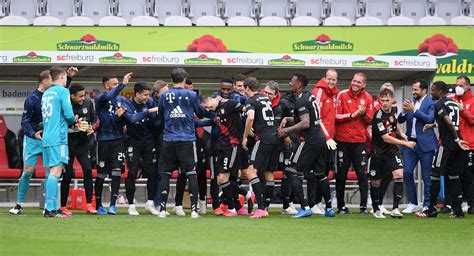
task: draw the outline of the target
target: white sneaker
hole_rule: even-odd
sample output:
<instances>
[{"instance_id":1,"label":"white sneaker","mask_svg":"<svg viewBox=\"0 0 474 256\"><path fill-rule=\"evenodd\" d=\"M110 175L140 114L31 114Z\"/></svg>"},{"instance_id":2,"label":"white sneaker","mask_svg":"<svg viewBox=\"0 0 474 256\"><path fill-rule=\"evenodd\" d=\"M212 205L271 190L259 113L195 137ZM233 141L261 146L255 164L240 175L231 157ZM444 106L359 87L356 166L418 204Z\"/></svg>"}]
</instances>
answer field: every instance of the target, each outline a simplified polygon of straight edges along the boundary
<instances>
[{"instance_id":1,"label":"white sneaker","mask_svg":"<svg viewBox=\"0 0 474 256\"><path fill-rule=\"evenodd\" d=\"M285 209L283 209L282 214L285 215L294 215L298 213L298 211L294 208L290 206L291 207L289 207Z\"/></svg>"},{"instance_id":2,"label":"white sneaker","mask_svg":"<svg viewBox=\"0 0 474 256\"><path fill-rule=\"evenodd\" d=\"M139 214L139 213L136 209L135 205L133 204L131 205L129 205L128 212L129 215L134 216L138 216Z\"/></svg>"},{"instance_id":3,"label":"white sneaker","mask_svg":"<svg viewBox=\"0 0 474 256\"><path fill-rule=\"evenodd\" d=\"M22 213L22 209L23 209L21 205L17 204L16 206L9 210L9 213L12 214L17 215Z\"/></svg>"},{"instance_id":4,"label":"white sneaker","mask_svg":"<svg viewBox=\"0 0 474 256\"><path fill-rule=\"evenodd\" d=\"M200 217L198 213L196 211L192 211L191 214L191 218L196 219L194 218L199 218Z\"/></svg>"},{"instance_id":5,"label":"white sneaker","mask_svg":"<svg viewBox=\"0 0 474 256\"><path fill-rule=\"evenodd\" d=\"M380 210L378 211L377 211L374 213L373 214L374 217L380 219L384 219L386 218Z\"/></svg>"},{"instance_id":6,"label":"white sneaker","mask_svg":"<svg viewBox=\"0 0 474 256\"><path fill-rule=\"evenodd\" d=\"M173 213L178 216L184 216L186 215L184 211L182 206L175 206L173 209Z\"/></svg>"},{"instance_id":7,"label":"white sneaker","mask_svg":"<svg viewBox=\"0 0 474 256\"><path fill-rule=\"evenodd\" d=\"M416 212L417 205L416 205L409 203L406 208L401 212L407 214L408 214Z\"/></svg>"},{"instance_id":8,"label":"white sneaker","mask_svg":"<svg viewBox=\"0 0 474 256\"><path fill-rule=\"evenodd\" d=\"M160 218L165 218L170 214L167 214L167 211L161 211L158 216Z\"/></svg>"},{"instance_id":9,"label":"white sneaker","mask_svg":"<svg viewBox=\"0 0 474 256\"><path fill-rule=\"evenodd\" d=\"M385 215L386 214L390 214L392 213L388 210L382 205L380 205L379 208L381 212Z\"/></svg>"},{"instance_id":10,"label":"white sneaker","mask_svg":"<svg viewBox=\"0 0 474 256\"><path fill-rule=\"evenodd\" d=\"M147 201L147 203L145 205L145 211L146 211L153 215L159 215L159 211L155 208L153 201Z\"/></svg>"},{"instance_id":11,"label":"white sneaker","mask_svg":"<svg viewBox=\"0 0 474 256\"><path fill-rule=\"evenodd\" d=\"M399 219L403 218L403 214L400 212L398 208L396 208L392 210L391 214L390 214L392 218L401 218Z\"/></svg>"},{"instance_id":12,"label":"white sneaker","mask_svg":"<svg viewBox=\"0 0 474 256\"><path fill-rule=\"evenodd\" d=\"M200 215L204 215L207 214L207 204L206 200L200 200L199 203L199 213Z\"/></svg>"},{"instance_id":13,"label":"white sneaker","mask_svg":"<svg viewBox=\"0 0 474 256\"><path fill-rule=\"evenodd\" d=\"M325 213L325 209L323 209L322 203L321 203L314 205L311 209L312 213L316 215L324 215Z\"/></svg>"}]
</instances>

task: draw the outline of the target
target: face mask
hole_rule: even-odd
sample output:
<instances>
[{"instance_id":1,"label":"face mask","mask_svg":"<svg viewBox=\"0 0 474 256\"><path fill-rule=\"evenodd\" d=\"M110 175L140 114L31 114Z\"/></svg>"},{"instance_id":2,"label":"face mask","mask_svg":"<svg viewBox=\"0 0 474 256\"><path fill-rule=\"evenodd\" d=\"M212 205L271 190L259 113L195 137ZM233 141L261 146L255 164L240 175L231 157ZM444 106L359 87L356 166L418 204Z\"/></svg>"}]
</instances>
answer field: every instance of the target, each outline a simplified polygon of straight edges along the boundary
<instances>
[{"instance_id":1,"label":"face mask","mask_svg":"<svg viewBox=\"0 0 474 256\"><path fill-rule=\"evenodd\" d=\"M461 96L463 95L465 91L463 90L465 89L459 86L456 86L455 88L455 92L457 96Z\"/></svg>"}]
</instances>

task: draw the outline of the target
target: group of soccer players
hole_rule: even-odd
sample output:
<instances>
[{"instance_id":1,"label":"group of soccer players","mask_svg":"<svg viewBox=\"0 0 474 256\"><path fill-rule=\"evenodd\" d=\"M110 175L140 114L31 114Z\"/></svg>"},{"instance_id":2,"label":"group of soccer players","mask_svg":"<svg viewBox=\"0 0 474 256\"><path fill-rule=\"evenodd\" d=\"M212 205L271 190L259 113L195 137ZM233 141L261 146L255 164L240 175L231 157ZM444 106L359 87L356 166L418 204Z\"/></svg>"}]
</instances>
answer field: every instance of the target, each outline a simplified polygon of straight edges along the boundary
<instances>
[{"instance_id":1,"label":"group of soccer players","mask_svg":"<svg viewBox=\"0 0 474 256\"><path fill-rule=\"evenodd\" d=\"M284 213L296 218L319 214L334 218L328 175L330 170L335 171L338 214L350 213L344 202L347 174L351 165L356 172L360 190L360 214L367 214L368 181L374 216L383 219L388 212L382 204L389 183L394 180L392 218L403 218L399 208L404 186L404 167L399 147L416 148L416 139L407 138L398 123L393 86L383 86L375 104L370 94L365 90L367 78L361 71L354 75L347 90L339 91L337 84L337 70L330 69L314 87L308 90L309 80L303 73L295 73L289 80L290 91L283 95L277 82L270 81L262 85L256 78L237 75L233 78L222 79L219 92L212 95L199 95L194 90L188 73L182 68L173 69L171 73L172 87L159 79L153 87L144 82L135 82L134 97L128 99L120 95L132 77L132 73L126 74L121 83L116 76L104 77L102 81L105 91L95 96L94 103L86 96L84 87L70 82L78 69L55 66L40 73L39 86L26 100L21 124L25 132L23 153L24 165L18 188L18 203L9 213L19 214L38 158L42 156L44 166L47 171L45 186L46 202L44 217L72 217L66 205L71 181L74 176L73 162L77 158L83 170L88 214L117 214L116 202L118 198L121 178L127 164L128 172L125 184L129 215L140 215L135 206L135 182L141 172L147 179L147 200L144 210L165 219L169 214L166 209L172 172L178 170L178 174L174 213L179 216L185 216L182 206L183 193L187 180L191 206L191 219L207 212L206 196L207 192L206 163L211 168L211 190L213 214L230 217L247 214L252 218L266 218L275 187L273 172L279 169L284 173L281 186ZM468 77L459 77L457 82L465 84L463 94L453 99L447 98L448 86L442 82L434 82L431 89L436 124L427 124L422 130L434 129L437 123L440 136L441 152L433 162L437 167L432 170L431 205L416 215L420 217L435 217L440 175L447 177L446 188L452 199L453 217L463 217L461 206L463 197L472 201L472 175L460 176L466 172L472 172L473 147L472 128L464 128L474 123L470 107L473 102ZM95 138L97 142L97 176L93 187L91 148L90 141ZM102 203L104 181L108 176L111 180L110 208L105 208ZM201 126L210 127L210 143L203 143ZM61 176L61 206L57 204L58 181ZM241 184L245 179L252 190L248 192ZM96 208L92 203L95 188ZM303 185L304 179L307 183L306 196ZM460 177L470 179L462 184ZM258 206L253 210L254 199ZM294 203L301 205L297 211Z\"/></svg>"}]
</instances>

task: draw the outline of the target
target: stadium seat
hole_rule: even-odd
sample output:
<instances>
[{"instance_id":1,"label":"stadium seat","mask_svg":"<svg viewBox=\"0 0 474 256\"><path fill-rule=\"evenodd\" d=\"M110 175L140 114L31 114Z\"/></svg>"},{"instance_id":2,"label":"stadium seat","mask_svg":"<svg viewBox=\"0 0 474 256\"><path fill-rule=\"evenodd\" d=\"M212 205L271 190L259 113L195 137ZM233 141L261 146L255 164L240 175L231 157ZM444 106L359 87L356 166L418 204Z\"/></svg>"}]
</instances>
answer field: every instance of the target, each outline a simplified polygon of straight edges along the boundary
<instances>
[{"instance_id":1,"label":"stadium seat","mask_svg":"<svg viewBox=\"0 0 474 256\"><path fill-rule=\"evenodd\" d=\"M451 20L454 17L461 15L460 1L446 0L436 0L435 5L435 7L436 15L442 18L447 21Z\"/></svg>"},{"instance_id":2,"label":"stadium seat","mask_svg":"<svg viewBox=\"0 0 474 256\"><path fill-rule=\"evenodd\" d=\"M159 26L159 21L157 18L150 16L135 16L137 17L133 17L131 21L131 26Z\"/></svg>"},{"instance_id":3,"label":"stadium seat","mask_svg":"<svg viewBox=\"0 0 474 256\"><path fill-rule=\"evenodd\" d=\"M225 26L225 23L221 18L213 16L200 16L196 21L196 26Z\"/></svg>"},{"instance_id":4,"label":"stadium seat","mask_svg":"<svg viewBox=\"0 0 474 256\"><path fill-rule=\"evenodd\" d=\"M225 17L231 18L237 16L253 17L252 16L252 0L230 0L232 1L227 0L226 2L225 0Z\"/></svg>"},{"instance_id":5,"label":"stadium seat","mask_svg":"<svg viewBox=\"0 0 474 256\"><path fill-rule=\"evenodd\" d=\"M183 16L184 14L182 10L181 1L182 0L156 0L155 3L155 9L156 7L155 14L157 15L160 22L162 21L164 22L167 17L174 16Z\"/></svg>"},{"instance_id":6,"label":"stadium seat","mask_svg":"<svg viewBox=\"0 0 474 256\"><path fill-rule=\"evenodd\" d=\"M55 17L60 19L62 24L65 24L68 18L73 16L74 15L73 10L74 8L73 1L67 0L69 1L59 0L47 0L47 15Z\"/></svg>"},{"instance_id":7,"label":"stadium seat","mask_svg":"<svg viewBox=\"0 0 474 256\"><path fill-rule=\"evenodd\" d=\"M259 25L262 26L288 26L288 22L285 18L273 16L267 16L269 17L264 17L260 20Z\"/></svg>"},{"instance_id":8,"label":"stadium seat","mask_svg":"<svg viewBox=\"0 0 474 256\"><path fill-rule=\"evenodd\" d=\"M442 18L437 16L426 16L420 19L419 20L419 25L437 26L440 25L446 25L446 21Z\"/></svg>"},{"instance_id":9,"label":"stadium seat","mask_svg":"<svg viewBox=\"0 0 474 256\"><path fill-rule=\"evenodd\" d=\"M383 21L380 19L376 17L375 17L363 16L365 17L361 17L356 20L356 26L381 26L383 25Z\"/></svg>"},{"instance_id":10,"label":"stadium seat","mask_svg":"<svg viewBox=\"0 0 474 256\"><path fill-rule=\"evenodd\" d=\"M218 1L214 0L201 0L197 1L193 0L195 1L191 1L190 15L189 15L192 20L192 23L197 24L197 20L201 17L210 16L214 16L219 18L222 16L217 12L217 7ZM202 26L206 26L208 25L204 25Z\"/></svg>"},{"instance_id":11,"label":"stadium seat","mask_svg":"<svg viewBox=\"0 0 474 256\"><path fill-rule=\"evenodd\" d=\"M95 25L99 25L99 20L103 17L111 15L109 12L109 0L83 0L83 11L81 15L87 16L93 20Z\"/></svg>"},{"instance_id":12,"label":"stadium seat","mask_svg":"<svg viewBox=\"0 0 474 256\"><path fill-rule=\"evenodd\" d=\"M327 18L326 18L323 23L324 26L352 26L352 24L351 20L345 17L340 17L332 16Z\"/></svg>"},{"instance_id":13,"label":"stadium seat","mask_svg":"<svg viewBox=\"0 0 474 256\"><path fill-rule=\"evenodd\" d=\"M13 16L9 15L11 16L7 16L1 19L2 23L1 25L18 26L26 26L30 24L28 20L25 18L21 16Z\"/></svg>"},{"instance_id":14,"label":"stadium seat","mask_svg":"<svg viewBox=\"0 0 474 256\"><path fill-rule=\"evenodd\" d=\"M37 0L26 0L18 1L13 0L9 2L11 3L9 16L18 16L22 17L26 19L28 24L25 25L29 25L30 25L35 17L39 15L37 11ZM25 24L10 24L13 25L23 25ZM8 24L3 24L6 25Z\"/></svg>"},{"instance_id":15,"label":"stadium seat","mask_svg":"<svg viewBox=\"0 0 474 256\"><path fill-rule=\"evenodd\" d=\"M9 167L8 156L7 154L6 137L8 130L6 123L3 116L1 114L0 117L0 169L8 169Z\"/></svg>"},{"instance_id":16,"label":"stadium seat","mask_svg":"<svg viewBox=\"0 0 474 256\"><path fill-rule=\"evenodd\" d=\"M339 24L341 25L334 25L337 26L348 26L346 21L342 21L342 19L339 19L340 17L349 19L350 24L349 26L355 23L356 16L357 2L358 1L342 0L332 0L331 5L331 14L329 18L333 17L338 19L334 19L335 24L341 23ZM327 25L330 26L334 26L332 25ZM329 21L332 22L334 21Z\"/></svg>"},{"instance_id":17,"label":"stadium seat","mask_svg":"<svg viewBox=\"0 0 474 256\"><path fill-rule=\"evenodd\" d=\"M418 0L402 0L401 5L401 15L404 16L408 17L412 19L416 22L417 24L419 19L427 15L427 1L423 0L422 1Z\"/></svg>"},{"instance_id":18,"label":"stadium seat","mask_svg":"<svg viewBox=\"0 0 474 256\"><path fill-rule=\"evenodd\" d=\"M366 0L366 11L365 16L378 18L382 21L385 25L389 17L391 17L391 10L392 0Z\"/></svg>"},{"instance_id":19,"label":"stadium seat","mask_svg":"<svg viewBox=\"0 0 474 256\"><path fill-rule=\"evenodd\" d=\"M288 10L288 0L263 0L261 3L261 17L272 17L290 18L290 16Z\"/></svg>"},{"instance_id":20,"label":"stadium seat","mask_svg":"<svg viewBox=\"0 0 474 256\"><path fill-rule=\"evenodd\" d=\"M127 26L127 21L123 18L116 16L106 16L99 19L99 26Z\"/></svg>"},{"instance_id":21,"label":"stadium seat","mask_svg":"<svg viewBox=\"0 0 474 256\"><path fill-rule=\"evenodd\" d=\"M387 25L392 26L410 26L415 25L415 21L412 19L408 17L402 16L396 16L389 18L387 21Z\"/></svg>"},{"instance_id":22,"label":"stadium seat","mask_svg":"<svg viewBox=\"0 0 474 256\"><path fill-rule=\"evenodd\" d=\"M451 25L461 25L474 26L474 18L466 16L459 16L452 18L450 22Z\"/></svg>"},{"instance_id":23,"label":"stadium seat","mask_svg":"<svg viewBox=\"0 0 474 256\"><path fill-rule=\"evenodd\" d=\"M0 20L0 25L3 25L3 23L1 19Z\"/></svg>"},{"instance_id":24,"label":"stadium seat","mask_svg":"<svg viewBox=\"0 0 474 256\"><path fill-rule=\"evenodd\" d=\"M132 0L134 1L121 0L120 3L120 16L126 20L127 24L131 24L134 17L147 16L151 14L147 13L146 12L146 0Z\"/></svg>"},{"instance_id":25,"label":"stadium seat","mask_svg":"<svg viewBox=\"0 0 474 256\"><path fill-rule=\"evenodd\" d=\"M66 26L94 26L94 22L91 18L84 16L75 16L68 18L66 21Z\"/></svg>"},{"instance_id":26,"label":"stadium seat","mask_svg":"<svg viewBox=\"0 0 474 256\"><path fill-rule=\"evenodd\" d=\"M291 26L318 26L320 25L320 21L317 19L313 17L309 16L298 16L294 18L293 18L291 22Z\"/></svg>"},{"instance_id":27,"label":"stadium seat","mask_svg":"<svg viewBox=\"0 0 474 256\"><path fill-rule=\"evenodd\" d=\"M40 17L36 17L33 21L33 25L36 26L61 26L62 24L61 20L59 18L51 16L38 16Z\"/></svg>"},{"instance_id":28,"label":"stadium seat","mask_svg":"<svg viewBox=\"0 0 474 256\"><path fill-rule=\"evenodd\" d=\"M314 18L318 20L318 24L321 19L321 4L322 0L298 0L296 3L296 18L300 16L309 16Z\"/></svg>"},{"instance_id":29,"label":"stadium seat","mask_svg":"<svg viewBox=\"0 0 474 256\"><path fill-rule=\"evenodd\" d=\"M180 16L168 16L170 17L166 17L164 21L164 26L192 26L191 20L188 18Z\"/></svg>"},{"instance_id":30,"label":"stadium seat","mask_svg":"<svg viewBox=\"0 0 474 256\"><path fill-rule=\"evenodd\" d=\"M240 16L236 16L228 19L227 22L228 26L256 26L256 24L255 20L249 17Z\"/></svg>"}]
</instances>

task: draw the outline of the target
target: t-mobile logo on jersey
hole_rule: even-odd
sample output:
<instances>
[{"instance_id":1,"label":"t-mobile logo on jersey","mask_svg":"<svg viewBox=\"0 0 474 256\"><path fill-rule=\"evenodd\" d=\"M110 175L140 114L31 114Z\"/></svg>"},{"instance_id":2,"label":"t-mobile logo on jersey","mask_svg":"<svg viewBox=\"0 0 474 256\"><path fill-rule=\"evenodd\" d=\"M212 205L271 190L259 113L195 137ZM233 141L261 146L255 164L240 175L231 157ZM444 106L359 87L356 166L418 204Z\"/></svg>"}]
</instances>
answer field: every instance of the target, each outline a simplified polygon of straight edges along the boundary
<instances>
[{"instance_id":1,"label":"t-mobile logo on jersey","mask_svg":"<svg viewBox=\"0 0 474 256\"><path fill-rule=\"evenodd\" d=\"M165 99L169 102L167 103L173 103L173 101L175 98L175 93L166 93Z\"/></svg>"}]
</instances>

